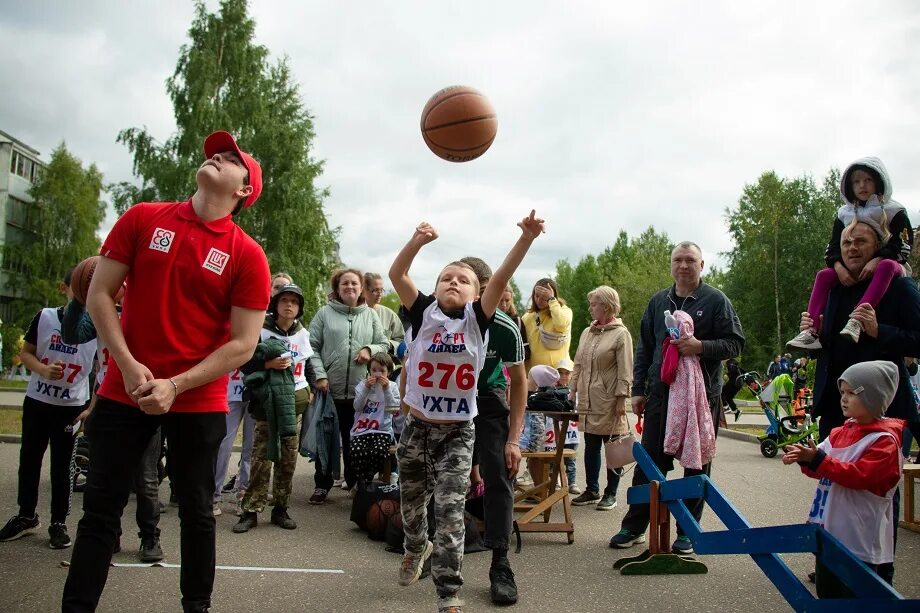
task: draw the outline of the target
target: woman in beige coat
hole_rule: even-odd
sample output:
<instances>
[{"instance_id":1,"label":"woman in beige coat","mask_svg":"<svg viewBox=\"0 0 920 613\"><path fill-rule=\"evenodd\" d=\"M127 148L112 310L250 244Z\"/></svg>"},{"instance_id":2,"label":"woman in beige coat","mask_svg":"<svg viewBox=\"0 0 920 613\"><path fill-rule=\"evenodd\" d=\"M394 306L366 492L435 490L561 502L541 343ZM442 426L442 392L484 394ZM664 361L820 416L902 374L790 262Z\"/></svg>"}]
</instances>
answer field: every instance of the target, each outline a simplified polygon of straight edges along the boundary
<instances>
[{"instance_id":1,"label":"woman in beige coat","mask_svg":"<svg viewBox=\"0 0 920 613\"><path fill-rule=\"evenodd\" d=\"M599 487L599 476L603 443L612 435L621 435L630 432L626 416L626 400L631 391L633 363L633 345L631 335L619 317L620 301L617 291L608 286L601 286L588 293L589 311L593 320L590 326L582 332L575 357L571 381L572 393L577 401L577 409L582 416L581 427L585 434L585 449L584 458L587 487L583 494L573 500L572 504L581 506L595 504L597 510L612 510L616 505L616 494L622 469L607 469L607 484L602 497Z\"/></svg>"}]
</instances>

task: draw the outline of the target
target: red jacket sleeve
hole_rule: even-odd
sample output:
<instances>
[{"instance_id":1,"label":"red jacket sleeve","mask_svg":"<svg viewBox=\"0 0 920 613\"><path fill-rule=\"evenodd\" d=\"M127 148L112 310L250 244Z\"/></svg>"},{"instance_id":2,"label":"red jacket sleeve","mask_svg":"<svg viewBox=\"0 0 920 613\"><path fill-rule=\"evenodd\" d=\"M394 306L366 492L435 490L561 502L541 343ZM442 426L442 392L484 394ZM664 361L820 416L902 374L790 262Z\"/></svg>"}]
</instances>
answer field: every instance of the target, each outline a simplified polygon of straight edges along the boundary
<instances>
[{"instance_id":1,"label":"red jacket sleeve","mask_svg":"<svg viewBox=\"0 0 920 613\"><path fill-rule=\"evenodd\" d=\"M893 436L885 436L877 440L856 462L844 462L825 455L814 471L802 465L802 472L812 478L825 478L844 487L859 490L865 490L880 496L886 495L900 480L902 460L900 446Z\"/></svg>"}]
</instances>

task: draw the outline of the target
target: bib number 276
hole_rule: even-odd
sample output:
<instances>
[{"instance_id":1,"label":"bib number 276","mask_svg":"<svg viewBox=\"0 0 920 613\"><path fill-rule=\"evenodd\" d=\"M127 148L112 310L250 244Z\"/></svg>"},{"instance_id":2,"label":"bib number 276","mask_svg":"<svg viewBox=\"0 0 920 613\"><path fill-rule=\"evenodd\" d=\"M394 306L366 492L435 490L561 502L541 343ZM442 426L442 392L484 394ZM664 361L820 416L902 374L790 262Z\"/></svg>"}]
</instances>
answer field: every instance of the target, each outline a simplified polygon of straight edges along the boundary
<instances>
[{"instance_id":1,"label":"bib number 276","mask_svg":"<svg viewBox=\"0 0 920 613\"><path fill-rule=\"evenodd\" d=\"M470 390L475 384L475 374L473 365L468 363L461 364L457 366L449 363L432 363L423 361L418 364L419 371L418 386L425 388L435 388L435 379L437 379L437 389L447 390L453 378L456 388L463 391Z\"/></svg>"}]
</instances>

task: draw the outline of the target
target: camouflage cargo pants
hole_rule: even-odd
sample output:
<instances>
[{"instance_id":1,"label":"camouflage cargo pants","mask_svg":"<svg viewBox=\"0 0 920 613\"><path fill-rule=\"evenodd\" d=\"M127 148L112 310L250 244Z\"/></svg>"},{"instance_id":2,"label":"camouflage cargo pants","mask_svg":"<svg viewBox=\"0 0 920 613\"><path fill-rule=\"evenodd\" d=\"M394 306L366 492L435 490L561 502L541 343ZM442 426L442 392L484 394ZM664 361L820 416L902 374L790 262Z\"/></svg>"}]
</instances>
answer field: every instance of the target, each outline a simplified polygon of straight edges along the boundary
<instances>
[{"instance_id":1,"label":"camouflage cargo pants","mask_svg":"<svg viewBox=\"0 0 920 613\"><path fill-rule=\"evenodd\" d=\"M242 511L259 513L266 507L269 480L272 484L273 506L288 507L292 488L292 482L298 455L299 440L297 436L282 438L280 450L281 455L280 462L274 463L267 459L267 447L269 432L269 425L267 421L256 419L254 428L253 445L249 484L241 504ZM299 432L301 416L298 416L297 423ZM274 475L272 479L272 468L274 464Z\"/></svg>"},{"instance_id":2,"label":"camouflage cargo pants","mask_svg":"<svg viewBox=\"0 0 920 613\"><path fill-rule=\"evenodd\" d=\"M433 495L436 526L431 572L439 597L446 597L457 593L462 584L461 572L465 535L464 514L466 493L469 487L473 445L475 436L473 422L454 424L435 424L422 421L410 416L407 420L397 448L400 476L401 511L404 529L404 546L407 551L418 553L423 552L428 536L428 524L426 513L428 501Z\"/></svg>"}]
</instances>

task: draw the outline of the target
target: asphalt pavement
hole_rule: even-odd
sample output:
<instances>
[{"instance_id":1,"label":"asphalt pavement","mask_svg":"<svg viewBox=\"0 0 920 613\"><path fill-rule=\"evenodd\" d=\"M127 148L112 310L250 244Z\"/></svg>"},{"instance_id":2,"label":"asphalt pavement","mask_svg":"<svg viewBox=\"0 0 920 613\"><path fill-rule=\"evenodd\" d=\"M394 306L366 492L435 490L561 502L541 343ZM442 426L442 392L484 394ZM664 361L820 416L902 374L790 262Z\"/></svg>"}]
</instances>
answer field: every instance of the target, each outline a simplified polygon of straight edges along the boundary
<instances>
[{"instance_id":1,"label":"asphalt pavement","mask_svg":"<svg viewBox=\"0 0 920 613\"><path fill-rule=\"evenodd\" d=\"M269 512L261 514L259 527L241 536L230 532L235 520L229 500L218 520L217 560L219 565L343 571L339 573L226 569L217 571L213 602L214 612L289 611L435 611L435 593L430 578L404 589L395 583L400 556L384 551L384 544L371 541L347 520L351 502L342 490L335 490L325 506L309 506L306 500L313 487L313 467L301 458L295 478L291 514L300 527L288 532L269 523ZM520 590L520 603L508 611L526 612L651 611L789 611L789 607L748 556L700 556L710 569L706 576L625 577L612 570L612 563L621 556L639 554L640 546L626 551L608 549L608 540L620 527L629 479L625 478L618 489L619 507L604 513L589 507L575 507L576 543L567 545L564 535L525 534L523 552L510 556ZM764 459L755 444L720 437L713 476L716 483L755 527L803 522L815 490L815 482L777 459ZM44 528L41 533L0 545L0 611L57 611L66 572L59 563L69 559L70 550L50 551ZM179 570L174 568L112 568L98 611L179 611ZM920 599L920 534L899 530L895 587L907 596ZM467 555L463 569L465 583L461 592L467 612L492 610L488 594L489 553ZM4 520L17 510L15 502L19 445L0 443L0 519ZM168 562L178 563L178 517L172 507L161 519L162 539ZM138 542L133 537L134 499L125 510L123 552L115 556L115 562L134 563ZM810 553L783 556L797 576L804 578L814 563ZM44 527L48 522L49 482L42 481L39 511ZM723 529L720 523L708 509L702 519L705 530ZM71 534L75 532L81 502L77 493L69 525ZM584 487L583 463L579 457L579 484Z\"/></svg>"}]
</instances>

